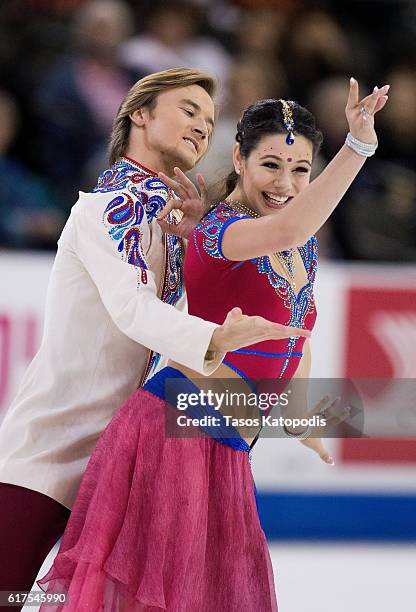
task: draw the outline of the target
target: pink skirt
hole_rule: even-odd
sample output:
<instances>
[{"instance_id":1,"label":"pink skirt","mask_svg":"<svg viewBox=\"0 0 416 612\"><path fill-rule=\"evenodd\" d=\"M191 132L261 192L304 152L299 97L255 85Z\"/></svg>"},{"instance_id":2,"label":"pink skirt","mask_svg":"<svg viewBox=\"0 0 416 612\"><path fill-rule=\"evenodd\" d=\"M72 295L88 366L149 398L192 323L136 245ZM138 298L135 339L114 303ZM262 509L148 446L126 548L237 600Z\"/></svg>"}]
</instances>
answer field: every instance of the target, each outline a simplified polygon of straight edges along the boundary
<instances>
[{"instance_id":1,"label":"pink skirt","mask_svg":"<svg viewBox=\"0 0 416 612\"><path fill-rule=\"evenodd\" d=\"M272 565L264 533L259 522L254 491L254 485L248 454L207 437L175 438L165 436L165 410L176 410L154 394L142 388L133 395L116 414L103 433L89 462L57 556L50 571L37 583L47 593L68 593L67 604L43 604L39 610L131 612L239 612L243 610L261 612L277 611Z\"/></svg>"}]
</instances>

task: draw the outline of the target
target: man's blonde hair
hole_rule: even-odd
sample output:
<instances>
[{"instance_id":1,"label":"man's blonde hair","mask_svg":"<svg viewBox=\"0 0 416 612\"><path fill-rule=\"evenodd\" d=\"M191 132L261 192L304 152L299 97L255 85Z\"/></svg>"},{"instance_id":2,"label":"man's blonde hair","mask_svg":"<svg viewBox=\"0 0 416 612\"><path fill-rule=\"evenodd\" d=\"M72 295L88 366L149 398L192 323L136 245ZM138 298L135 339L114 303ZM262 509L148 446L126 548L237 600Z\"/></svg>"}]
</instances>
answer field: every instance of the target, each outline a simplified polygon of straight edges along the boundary
<instances>
[{"instance_id":1,"label":"man's blonde hair","mask_svg":"<svg viewBox=\"0 0 416 612\"><path fill-rule=\"evenodd\" d=\"M137 109L145 106L151 110L156 106L157 97L160 93L173 88L199 85L207 92L210 97L214 96L216 89L216 81L212 76L202 71L185 68L175 68L147 75L132 86L122 103L113 124L109 147L109 160L111 165L124 155L128 145L131 123L130 114Z\"/></svg>"}]
</instances>

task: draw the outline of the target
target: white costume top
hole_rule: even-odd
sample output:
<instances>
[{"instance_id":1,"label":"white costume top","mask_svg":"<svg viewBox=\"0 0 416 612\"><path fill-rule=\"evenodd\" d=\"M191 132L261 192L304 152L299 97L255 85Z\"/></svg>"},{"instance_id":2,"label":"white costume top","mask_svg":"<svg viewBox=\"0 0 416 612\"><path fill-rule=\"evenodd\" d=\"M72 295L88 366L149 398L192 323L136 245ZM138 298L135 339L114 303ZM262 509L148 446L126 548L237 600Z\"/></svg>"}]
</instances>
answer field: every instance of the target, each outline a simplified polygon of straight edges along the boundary
<instances>
[{"instance_id":1,"label":"white costume top","mask_svg":"<svg viewBox=\"0 0 416 612\"><path fill-rule=\"evenodd\" d=\"M99 437L115 412L129 396L154 370L161 354L205 375L216 369L222 356L209 363L204 360L213 332L217 325L186 314L186 301L182 280L183 243L172 235L163 235L155 217L172 194L156 175L131 160L123 159L101 175L93 193L80 193L58 242L58 250L51 274L46 303L44 332L40 348L24 376L17 396L6 414L0 429L0 481L18 485L44 493L69 508L74 502L84 470Z\"/></svg>"}]
</instances>

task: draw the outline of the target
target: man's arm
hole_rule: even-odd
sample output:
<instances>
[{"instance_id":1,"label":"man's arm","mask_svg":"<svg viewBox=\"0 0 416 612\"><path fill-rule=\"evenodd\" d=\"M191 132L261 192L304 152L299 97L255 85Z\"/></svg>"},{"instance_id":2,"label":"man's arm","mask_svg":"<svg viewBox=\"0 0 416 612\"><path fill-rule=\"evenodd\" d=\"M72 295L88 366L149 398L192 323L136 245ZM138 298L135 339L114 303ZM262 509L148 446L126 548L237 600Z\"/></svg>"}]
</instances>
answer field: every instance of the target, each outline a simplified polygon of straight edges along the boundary
<instances>
[{"instance_id":1,"label":"man's arm","mask_svg":"<svg viewBox=\"0 0 416 612\"><path fill-rule=\"evenodd\" d=\"M124 334L133 340L190 368L205 375L212 373L222 360L223 356L215 353L215 347L210 346L213 333L219 326L215 324L187 314L161 301L158 297L154 273L149 267L141 243L144 234L148 231L146 215L137 223L138 214L133 224L120 223L119 230L112 236L103 222L105 218L106 202L111 203L117 197L127 197L128 194L116 193L92 196L90 201L79 203L74 220L76 232L76 252L95 284L105 307L113 321ZM209 347L211 352L207 354Z\"/></svg>"},{"instance_id":2,"label":"man's arm","mask_svg":"<svg viewBox=\"0 0 416 612\"><path fill-rule=\"evenodd\" d=\"M85 201L79 202L74 211L74 247L79 258L95 284L103 304L113 321L124 334L133 340L179 363L204 375L209 375L217 368L226 352L266 340L287 338L293 336L311 336L309 331L270 322L260 317L243 315L238 307L229 312L223 324L218 325L180 311L158 299L154 273L149 267L142 243L143 236L149 231L146 216L140 208L142 204L138 201L131 202L126 194L113 192L110 197L107 193L102 195L85 194Z\"/></svg>"}]
</instances>

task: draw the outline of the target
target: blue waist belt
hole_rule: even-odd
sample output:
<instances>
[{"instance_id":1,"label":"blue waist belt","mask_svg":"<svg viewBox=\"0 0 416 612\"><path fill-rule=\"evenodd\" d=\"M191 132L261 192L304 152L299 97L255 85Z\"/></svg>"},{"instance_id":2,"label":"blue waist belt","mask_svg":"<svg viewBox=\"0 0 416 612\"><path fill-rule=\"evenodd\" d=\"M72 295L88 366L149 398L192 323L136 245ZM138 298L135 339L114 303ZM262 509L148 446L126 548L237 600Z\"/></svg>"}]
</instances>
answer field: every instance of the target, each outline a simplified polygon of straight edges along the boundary
<instances>
[{"instance_id":1,"label":"blue waist belt","mask_svg":"<svg viewBox=\"0 0 416 612\"><path fill-rule=\"evenodd\" d=\"M179 393L184 393L188 394L193 393L199 394L200 390L193 382L177 369L170 367L165 367L154 375L151 379L146 382L143 388L175 407L177 406L177 397ZM210 426L204 426L200 425L200 428L216 441L226 445L236 450L248 452L250 458L250 447L246 441L241 437L237 429L232 425L227 423L224 417L220 411L209 405L190 406L185 409L180 411L192 418L200 419L205 416L211 416L220 421L220 425ZM258 515L259 511L256 485L253 480L256 504ZM165 384L167 380L171 381L170 384ZM171 379L175 379L174 385Z\"/></svg>"},{"instance_id":2,"label":"blue waist belt","mask_svg":"<svg viewBox=\"0 0 416 612\"><path fill-rule=\"evenodd\" d=\"M221 412L210 405L200 405L194 406L190 405L184 410L180 412L188 416L199 420L206 416L212 416L219 425L210 425L204 426L200 425L200 428L216 441L231 447L236 450L250 452L250 447L247 443L240 435L237 429L232 425L227 423ZM195 384L180 371L171 367L165 367L153 376L144 386L145 389L167 402L176 408L177 404L177 396L180 394L200 394L200 389ZM171 383L165 384L168 379ZM172 379L175 379L174 384Z\"/></svg>"}]
</instances>

